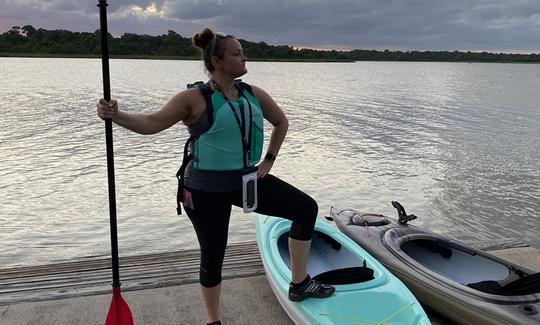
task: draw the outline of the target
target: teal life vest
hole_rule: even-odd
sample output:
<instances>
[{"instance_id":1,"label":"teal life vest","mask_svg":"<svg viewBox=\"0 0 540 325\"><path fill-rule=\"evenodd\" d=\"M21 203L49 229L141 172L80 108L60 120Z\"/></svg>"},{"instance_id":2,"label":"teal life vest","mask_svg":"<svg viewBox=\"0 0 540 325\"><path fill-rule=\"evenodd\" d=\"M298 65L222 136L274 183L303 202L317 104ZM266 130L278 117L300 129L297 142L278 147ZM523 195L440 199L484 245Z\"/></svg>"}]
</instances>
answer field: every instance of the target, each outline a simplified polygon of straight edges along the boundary
<instances>
[{"instance_id":1,"label":"teal life vest","mask_svg":"<svg viewBox=\"0 0 540 325\"><path fill-rule=\"evenodd\" d=\"M206 110L201 119L206 119L205 127L198 127L198 122L193 126L188 128L190 135L184 146L184 154L182 164L176 175L179 181L177 197L177 213L181 215L181 204L183 200L184 172L189 162L193 159L193 168L204 171L239 171L253 167L260 161L264 137L263 130L263 114L259 103L254 95L250 86L239 79L235 81L235 85L239 91L239 98L229 103L223 95L212 90L208 84L200 81L192 84L188 84L186 88L198 88L205 99L206 105Z\"/></svg>"},{"instance_id":2,"label":"teal life vest","mask_svg":"<svg viewBox=\"0 0 540 325\"><path fill-rule=\"evenodd\" d=\"M195 137L191 146L194 162L193 167L199 170L208 171L231 171L247 169L254 166L260 161L263 143L263 115L260 105L254 95L250 86L240 81L235 81L235 85L238 89L240 94L238 100L229 100L219 92L209 93L206 89L207 109L207 114L212 113L210 128L201 133L197 130L190 129L190 135Z\"/></svg>"}]
</instances>

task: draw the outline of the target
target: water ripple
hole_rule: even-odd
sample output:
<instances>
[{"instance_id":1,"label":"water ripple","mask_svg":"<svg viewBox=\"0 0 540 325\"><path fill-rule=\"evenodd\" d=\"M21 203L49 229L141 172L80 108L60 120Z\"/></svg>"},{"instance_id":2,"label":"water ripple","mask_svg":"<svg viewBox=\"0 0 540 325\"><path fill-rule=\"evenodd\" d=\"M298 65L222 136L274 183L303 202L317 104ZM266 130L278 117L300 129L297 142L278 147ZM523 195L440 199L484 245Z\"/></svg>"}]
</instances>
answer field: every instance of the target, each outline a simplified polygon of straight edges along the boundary
<instances>
[{"instance_id":1,"label":"water ripple","mask_svg":"<svg viewBox=\"0 0 540 325\"><path fill-rule=\"evenodd\" d=\"M528 65L362 62L342 64L278 63L250 63L250 72L244 79L267 90L287 114L291 127L272 172L310 194L318 201L321 215L326 214L330 206L352 207L395 216L390 200L401 200L408 212L418 215L417 225L463 240L486 240L514 238L539 247L540 173L540 111L536 108L540 98L535 87L539 82L540 66ZM2 154L0 173L0 262L4 266L36 264L109 255L109 220L104 130L103 122L95 117L95 102L101 95L100 60L0 58L2 99L13 104L0 107L5 127L0 128L0 147ZM131 255L198 247L190 221L175 214L176 171L180 164L187 129L178 125L158 135L140 136L114 126L114 135L120 254ZM200 62L166 61L111 60L111 75L114 95L123 110L140 114L156 110L189 82L206 79ZM231 220L230 243L254 239L254 218L234 208ZM265 130L267 140L271 130L267 124Z\"/></svg>"}]
</instances>

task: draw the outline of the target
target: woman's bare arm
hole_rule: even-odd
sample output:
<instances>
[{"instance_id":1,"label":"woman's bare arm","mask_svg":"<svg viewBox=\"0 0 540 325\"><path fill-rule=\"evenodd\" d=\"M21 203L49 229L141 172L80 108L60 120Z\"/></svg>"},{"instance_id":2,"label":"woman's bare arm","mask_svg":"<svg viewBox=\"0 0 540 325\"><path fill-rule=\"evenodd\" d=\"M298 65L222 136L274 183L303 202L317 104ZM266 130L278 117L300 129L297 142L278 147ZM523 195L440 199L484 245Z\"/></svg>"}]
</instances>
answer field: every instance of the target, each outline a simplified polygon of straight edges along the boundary
<instances>
[{"instance_id":1,"label":"woman's bare arm","mask_svg":"<svg viewBox=\"0 0 540 325\"><path fill-rule=\"evenodd\" d=\"M182 92L176 95L166 104L159 110L153 113L147 114L134 114L123 112L118 110L118 105L116 101L112 99L108 104L103 98L97 103L97 110L98 116L103 119L111 118L113 122L134 132L141 134L154 134L164 130L181 121L186 119L190 115L192 104L196 95L197 90L194 91L190 89Z\"/></svg>"}]
</instances>

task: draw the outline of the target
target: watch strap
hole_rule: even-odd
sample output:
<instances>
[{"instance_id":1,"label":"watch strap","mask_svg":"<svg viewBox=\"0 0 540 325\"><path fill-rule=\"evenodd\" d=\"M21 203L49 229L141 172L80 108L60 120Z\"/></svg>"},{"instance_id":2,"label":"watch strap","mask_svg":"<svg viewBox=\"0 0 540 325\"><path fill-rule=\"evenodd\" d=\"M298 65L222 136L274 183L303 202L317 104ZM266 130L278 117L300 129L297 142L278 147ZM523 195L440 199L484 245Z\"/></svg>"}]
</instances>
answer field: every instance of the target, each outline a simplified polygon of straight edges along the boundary
<instances>
[{"instance_id":1,"label":"watch strap","mask_svg":"<svg viewBox=\"0 0 540 325\"><path fill-rule=\"evenodd\" d=\"M271 153L268 153L266 154L264 159L268 160L272 162L274 162L276 159L276 155L275 155Z\"/></svg>"}]
</instances>

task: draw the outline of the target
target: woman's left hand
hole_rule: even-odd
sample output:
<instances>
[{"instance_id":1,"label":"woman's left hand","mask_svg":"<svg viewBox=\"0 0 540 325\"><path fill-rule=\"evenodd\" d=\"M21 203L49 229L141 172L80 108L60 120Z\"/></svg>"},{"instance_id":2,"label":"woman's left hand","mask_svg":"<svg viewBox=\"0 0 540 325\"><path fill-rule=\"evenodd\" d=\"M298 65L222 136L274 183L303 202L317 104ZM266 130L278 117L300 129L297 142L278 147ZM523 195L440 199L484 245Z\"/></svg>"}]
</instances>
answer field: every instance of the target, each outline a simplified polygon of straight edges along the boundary
<instances>
[{"instance_id":1,"label":"woman's left hand","mask_svg":"<svg viewBox=\"0 0 540 325\"><path fill-rule=\"evenodd\" d=\"M261 163L258 166L257 174L258 178L261 178L266 176L269 172L273 165L273 164L274 163L267 159L263 159Z\"/></svg>"}]
</instances>

